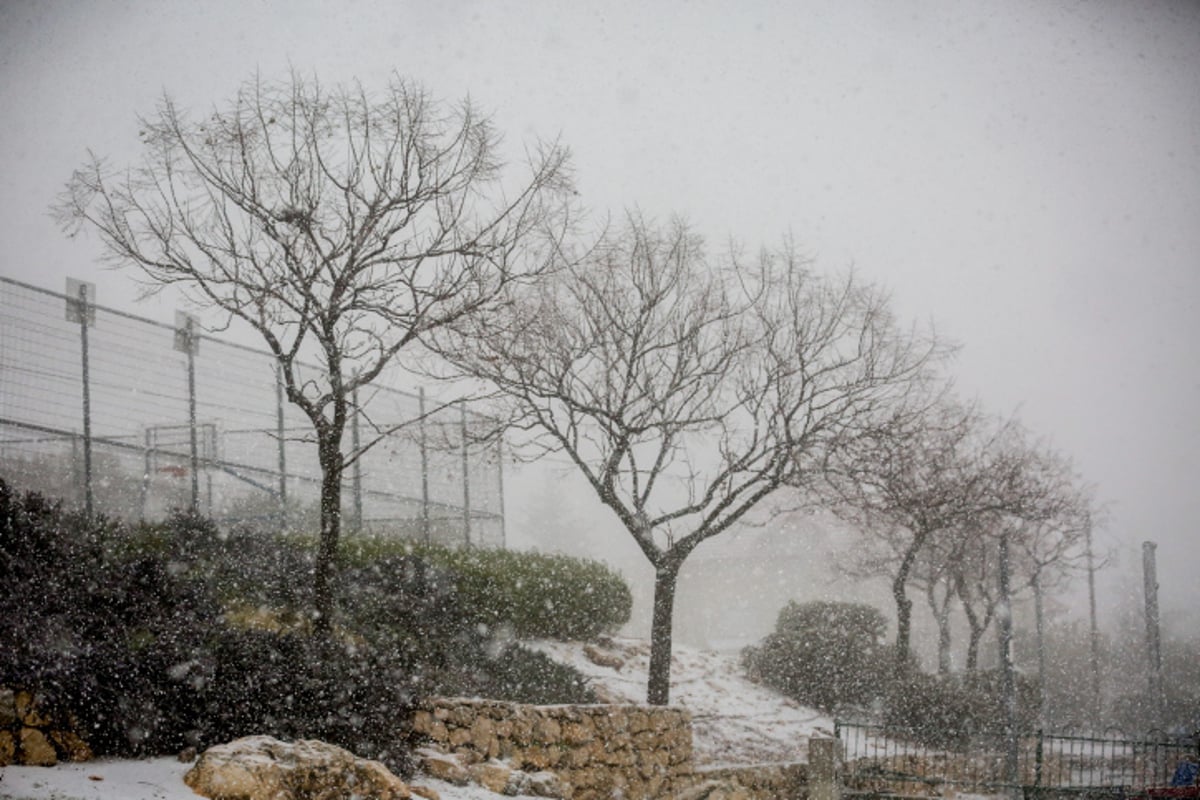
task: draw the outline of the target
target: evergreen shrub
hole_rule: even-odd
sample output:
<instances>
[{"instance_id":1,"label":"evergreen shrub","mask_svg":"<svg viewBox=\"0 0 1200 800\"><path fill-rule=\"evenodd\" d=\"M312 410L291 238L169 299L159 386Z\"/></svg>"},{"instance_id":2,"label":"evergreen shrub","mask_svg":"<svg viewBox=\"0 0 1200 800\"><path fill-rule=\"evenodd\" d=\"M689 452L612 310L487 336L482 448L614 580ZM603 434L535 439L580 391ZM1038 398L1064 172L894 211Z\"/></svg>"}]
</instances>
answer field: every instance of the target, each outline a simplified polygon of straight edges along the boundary
<instances>
[{"instance_id":1,"label":"evergreen shrub","mask_svg":"<svg viewBox=\"0 0 1200 800\"><path fill-rule=\"evenodd\" d=\"M802 703L829 713L871 705L883 690L883 679L892 662L891 653L882 642L887 623L882 613L869 605L826 601L799 603L792 601L780 611L774 631L759 644L745 649L742 655L743 667L751 677Z\"/></svg>"},{"instance_id":2,"label":"evergreen shrub","mask_svg":"<svg viewBox=\"0 0 1200 800\"><path fill-rule=\"evenodd\" d=\"M509 636L524 639L550 638L563 641L586 640L615 630L628 621L632 610L632 594L623 578L602 562L557 555L489 549L455 549L383 540L353 543L350 558L357 563L383 558L388 550L410 552L451 574L461 609L469 621L494 632L502 630Z\"/></svg>"}]
</instances>

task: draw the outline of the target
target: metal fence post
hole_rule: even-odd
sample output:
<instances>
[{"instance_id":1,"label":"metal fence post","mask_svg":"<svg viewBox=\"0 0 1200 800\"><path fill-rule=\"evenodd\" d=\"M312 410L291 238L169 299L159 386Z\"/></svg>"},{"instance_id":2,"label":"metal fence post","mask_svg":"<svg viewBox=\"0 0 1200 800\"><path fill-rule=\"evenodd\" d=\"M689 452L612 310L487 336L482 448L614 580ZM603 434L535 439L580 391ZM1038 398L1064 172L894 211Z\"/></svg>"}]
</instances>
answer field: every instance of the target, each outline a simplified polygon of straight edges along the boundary
<instances>
[{"instance_id":1,"label":"metal fence post","mask_svg":"<svg viewBox=\"0 0 1200 800\"><path fill-rule=\"evenodd\" d=\"M463 509L464 535L464 543L467 548L472 546L471 533L471 507L469 469L468 435L467 430L467 414L465 405L460 404L460 426L462 446Z\"/></svg>"},{"instance_id":2,"label":"metal fence post","mask_svg":"<svg viewBox=\"0 0 1200 800\"><path fill-rule=\"evenodd\" d=\"M352 449L354 456L352 467L353 529L356 534L361 533L363 515L362 492L362 480L360 450L360 421L359 396L357 386L352 392L353 415L351 421L351 429Z\"/></svg>"},{"instance_id":3,"label":"metal fence post","mask_svg":"<svg viewBox=\"0 0 1200 800\"><path fill-rule=\"evenodd\" d=\"M195 332L195 320L191 315L183 312L176 312L176 323L174 349L185 354L188 388L188 421L190 452L191 510L194 514L199 511L199 460L197 430L197 413L195 375L195 355L198 348L198 338Z\"/></svg>"},{"instance_id":4,"label":"metal fence post","mask_svg":"<svg viewBox=\"0 0 1200 800\"><path fill-rule=\"evenodd\" d=\"M287 475L285 433L283 372L282 366L276 363L276 414L277 454L279 475L278 492L279 517L281 531L287 527Z\"/></svg>"},{"instance_id":5,"label":"metal fence post","mask_svg":"<svg viewBox=\"0 0 1200 800\"><path fill-rule=\"evenodd\" d=\"M497 440L496 459L497 457L497 484L499 503L500 525L500 538L499 547L504 548L506 545L506 523L504 497L503 452L503 438Z\"/></svg>"},{"instance_id":6,"label":"metal fence post","mask_svg":"<svg viewBox=\"0 0 1200 800\"><path fill-rule=\"evenodd\" d=\"M431 541L431 536L429 510L429 474L426 417L426 404L424 387L420 387L418 393L420 476L421 474L421 532L423 540L428 545Z\"/></svg>"},{"instance_id":7,"label":"metal fence post","mask_svg":"<svg viewBox=\"0 0 1200 800\"><path fill-rule=\"evenodd\" d=\"M82 396L84 484L84 506L86 515L92 516L94 508L91 422L88 327L95 320L94 302L89 303L89 287L94 298L94 285L68 278L67 283L68 292L66 313L68 321L78 321L80 325Z\"/></svg>"}]
</instances>

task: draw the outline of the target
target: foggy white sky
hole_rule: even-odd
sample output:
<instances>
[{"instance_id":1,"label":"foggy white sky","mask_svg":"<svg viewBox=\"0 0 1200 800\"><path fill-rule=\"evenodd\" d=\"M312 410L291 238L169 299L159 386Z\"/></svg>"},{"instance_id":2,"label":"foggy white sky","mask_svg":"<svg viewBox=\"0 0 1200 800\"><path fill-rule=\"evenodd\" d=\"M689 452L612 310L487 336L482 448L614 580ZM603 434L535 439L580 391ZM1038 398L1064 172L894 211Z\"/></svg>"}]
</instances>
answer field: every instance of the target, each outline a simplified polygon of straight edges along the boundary
<instances>
[{"instance_id":1,"label":"foggy white sky","mask_svg":"<svg viewBox=\"0 0 1200 800\"><path fill-rule=\"evenodd\" d=\"M59 290L67 275L98 282L100 303L129 309L136 290L125 275L100 270L96 238L65 241L45 211L89 147L121 164L137 156L137 113L149 113L163 89L197 112L224 100L256 69L273 78L293 66L330 83L357 77L369 87L382 85L391 70L416 78L445 100L469 95L494 116L514 147L529 136L560 137L574 152L582 199L600 215L636 204L650 216L687 215L715 247L731 236L753 248L790 234L827 270L850 267L890 288L902 316L929 321L963 348L953 370L963 394L978 394L995 413L1013 412L1067 453L1113 509L1105 539L1124 548L1124 566L1135 568L1142 539L1158 540L1163 608L1200 607L1200 420L1200 362L1196 348L1200 291L1200 5L1193 2L950 2L478 2L4 2L0 6L0 273ZM169 321L171 304L135 310Z\"/></svg>"}]
</instances>

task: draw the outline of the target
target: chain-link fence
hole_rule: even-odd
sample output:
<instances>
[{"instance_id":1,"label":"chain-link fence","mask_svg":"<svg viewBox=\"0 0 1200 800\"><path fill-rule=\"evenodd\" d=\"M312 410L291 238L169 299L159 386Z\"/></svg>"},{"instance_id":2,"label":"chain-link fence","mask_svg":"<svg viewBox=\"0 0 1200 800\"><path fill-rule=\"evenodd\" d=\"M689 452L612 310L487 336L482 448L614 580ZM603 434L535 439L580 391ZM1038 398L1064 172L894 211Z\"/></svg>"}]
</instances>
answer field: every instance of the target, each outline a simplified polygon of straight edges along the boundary
<instances>
[{"instance_id":1,"label":"chain-link fence","mask_svg":"<svg viewBox=\"0 0 1200 800\"><path fill-rule=\"evenodd\" d=\"M12 484L64 500L67 504L126 519L160 519L173 508L194 508L224 521L283 523L292 528L316 530L321 475L310 422L285 398L270 354L195 332L188 317L181 314L172 326L97 305L92 287L71 281L65 295L0 277L0 476ZM459 406L438 407L423 394L389 388L386 376L357 396L358 410L347 427L347 445L371 443L383 431L390 431L346 471L343 489L344 529L449 542L504 546L501 458L498 446L478 447L469 433L485 420Z\"/></svg>"}]
</instances>

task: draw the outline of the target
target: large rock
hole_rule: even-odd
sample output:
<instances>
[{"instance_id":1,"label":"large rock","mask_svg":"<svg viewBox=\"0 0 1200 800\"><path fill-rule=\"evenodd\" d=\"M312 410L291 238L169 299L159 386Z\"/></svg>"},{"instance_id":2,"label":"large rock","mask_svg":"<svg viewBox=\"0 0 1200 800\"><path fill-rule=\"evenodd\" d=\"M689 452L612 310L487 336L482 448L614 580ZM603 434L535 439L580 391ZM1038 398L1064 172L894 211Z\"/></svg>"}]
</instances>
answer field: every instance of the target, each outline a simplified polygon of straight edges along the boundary
<instances>
[{"instance_id":1,"label":"large rock","mask_svg":"<svg viewBox=\"0 0 1200 800\"><path fill-rule=\"evenodd\" d=\"M416 752L423 771L436 779L462 786L470 782L471 776L467 769L456 756L446 754L432 748L418 748Z\"/></svg>"},{"instance_id":2,"label":"large rock","mask_svg":"<svg viewBox=\"0 0 1200 800\"><path fill-rule=\"evenodd\" d=\"M359 800L364 797L379 800L406 800L412 797L408 786L378 762L358 758L344 749L318 741L302 740L290 744L265 736L252 736L210 748L204 752L184 777L185 783L201 796L223 800Z\"/></svg>"}]
</instances>

